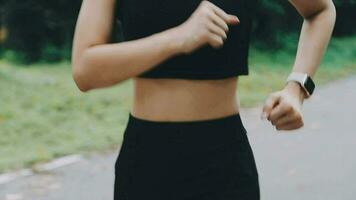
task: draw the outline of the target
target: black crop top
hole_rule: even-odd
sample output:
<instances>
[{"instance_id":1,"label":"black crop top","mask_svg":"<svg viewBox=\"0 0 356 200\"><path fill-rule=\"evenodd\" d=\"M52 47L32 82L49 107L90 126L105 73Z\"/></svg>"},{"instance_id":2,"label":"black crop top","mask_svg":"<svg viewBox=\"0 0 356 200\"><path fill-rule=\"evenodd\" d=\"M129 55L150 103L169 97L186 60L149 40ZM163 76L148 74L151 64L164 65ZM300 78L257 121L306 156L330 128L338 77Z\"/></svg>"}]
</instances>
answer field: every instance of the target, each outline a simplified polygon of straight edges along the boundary
<instances>
[{"instance_id":1,"label":"black crop top","mask_svg":"<svg viewBox=\"0 0 356 200\"><path fill-rule=\"evenodd\" d=\"M209 45L203 46L189 54L182 54L176 55L164 61L150 69L138 75L138 77L151 78L169 78L192 79L221 79L241 75L248 75L248 56L251 26L252 20L252 14L255 7L254 2L257 0L209 0L213 3L228 13L238 16L241 24L229 26L229 30L228 37L225 41L223 47L215 49ZM126 41L138 39L179 25L188 19L200 4L201 0L118 0L117 17L121 25L123 40Z\"/></svg>"}]
</instances>

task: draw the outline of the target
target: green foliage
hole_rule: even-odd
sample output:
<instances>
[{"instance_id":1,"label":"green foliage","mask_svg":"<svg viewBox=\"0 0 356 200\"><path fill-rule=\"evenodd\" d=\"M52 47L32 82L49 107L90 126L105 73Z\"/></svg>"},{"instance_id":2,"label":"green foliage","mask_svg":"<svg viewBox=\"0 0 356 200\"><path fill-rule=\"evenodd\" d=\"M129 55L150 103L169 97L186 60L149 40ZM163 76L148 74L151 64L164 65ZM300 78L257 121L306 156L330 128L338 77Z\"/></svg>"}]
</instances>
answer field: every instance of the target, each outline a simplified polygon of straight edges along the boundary
<instances>
[{"instance_id":1,"label":"green foliage","mask_svg":"<svg viewBox=\"0 0 356 200\"><path fill-rule=\"evenodd\" d=\"M282 0L259 0L257 7L256 17L255 15L254 38L258 43L264 42L264 46L268 46L270 48L281 48L283 44L281 41L280 37L284 37L284 35L292 33L297 32L301 25L302 19L288 1Z\"/></svg>"},{"instance_id":2,"label":"green foliage","mask_svg":"<svg viewBox=\"0 0 356 200\"><path fill-rule=\"evenodd\" d=\"M337 10L337 20L335 30L335 35L339 36L348 35L351 33L356 33L356 28L355 24L356 14L355 9L356 11L356 0L334 0Z\"/></svg>"},{"instance_id":3,"label":"green foliage","mask_svg":"<svg viewBox=\"0 0 356 200\"><path fill-rule=\"evenodd\" d=\"M13 63L16 64L26 63L27 61L27 57L24 52L11 50L6 50L8 51L4 51L2 54L3 59L4 59Z\"/></svg>"},{"instance_id":4,"label":"green foliage","mask_svg":"<svg viewBox=\"0 0 356 200\"><path fill-rule=\"evenodd\" d=\"M9 36L4 45L8 49L14 50L25 54L24 62L29 63L37 61L42 59L51 61L63 59L62 55L57 50L70 47L72 38L74 26L81 2L80 0L63 1L27 0L12 0L10 1L2 2L0 6L3 8L1 13L4 25L9 29ZM49 56L48 58L43 56Z\"/></svg>"},{"instance_id":5,"label":"green foliage","mask_svg":"<svg viewBox=\"0 0 356 200\"><path fill-rule=\"evenodd\" d=\"M254 37L255 41L261 43L262 41L264 47L268 46L270 48L280 48L284 45L283 43L284 39L279 39L291 34L299 34L300 26L301 28L303 18L299 15L295 8L286 0L259 0L257 8L257 13L255 18ZM343 36L352 35L356 33L356 27L353 19L356 19L356 0L334 0L337 10L337 17L336 26L334 32L334 36Z\"/></svg>"},{"instance_id":6,"label":"green foliage","mask_svg":"<svg viewBox=\"0 0 356 200\"><path fill-rule=\"evenodd\" d=\"M54 45L46 45L41 51L41 61L43 62L47 62L51 63L53 62L57 62L65 58L68 59L70 56L69 48L60 48Z\"/></svg>"}]
</instances>

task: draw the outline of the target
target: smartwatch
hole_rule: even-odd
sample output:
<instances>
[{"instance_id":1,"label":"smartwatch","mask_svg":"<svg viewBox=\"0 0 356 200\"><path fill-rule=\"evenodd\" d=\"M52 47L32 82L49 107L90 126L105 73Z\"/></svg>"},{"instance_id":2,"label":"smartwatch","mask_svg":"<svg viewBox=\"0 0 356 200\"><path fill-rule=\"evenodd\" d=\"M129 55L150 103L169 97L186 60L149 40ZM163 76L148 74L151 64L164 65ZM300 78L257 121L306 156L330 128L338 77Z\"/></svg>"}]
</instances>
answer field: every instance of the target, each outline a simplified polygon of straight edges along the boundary
<instances>
[{"instance_id":1,"label":"smartwatch","mask_svg":"<svg viewBox=\"0 0 356 200\"><path fill-rule=\"evenodd\" d=\"M299 72L292 72L288 77L286 81L286 85L289 81L294 81L300 84L300 85L303 89L306 94L306 98L309 98L313 93L315 88L315 84L311 77L308 74Z\"/></svg>"}]
</instances>

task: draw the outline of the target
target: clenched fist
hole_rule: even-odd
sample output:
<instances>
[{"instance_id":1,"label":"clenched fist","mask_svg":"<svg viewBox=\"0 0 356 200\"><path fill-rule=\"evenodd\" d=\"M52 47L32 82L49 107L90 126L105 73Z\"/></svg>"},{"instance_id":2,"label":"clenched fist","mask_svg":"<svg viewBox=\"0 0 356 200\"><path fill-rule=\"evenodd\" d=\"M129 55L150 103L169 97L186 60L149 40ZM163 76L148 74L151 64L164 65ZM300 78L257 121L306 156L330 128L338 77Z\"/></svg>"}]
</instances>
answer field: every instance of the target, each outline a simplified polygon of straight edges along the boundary
<instances>
[{"instance_id":1,"label":"clenched fist","mask_svg":"<svg viewBox=\"0 0 356 200\"><path fill-rule=\"evenodd\" d=\"M182 45L183 53L188 54L192 52L203 45L208 44L215 48L218 48L222 46L229 30L229 25L235 25L240 22L237 16L228 14L224 11L212 3L206 0L203 0L199 5L192 15L183 23L177 27L179 34L177 34Z\"/></svg>"},{"instance_id":2,"label":"clenched fist","mask_svg":"<svg viewBox=\"0 0 356 200\"><path fill-rule=\"evenodd\" d=\"M263 111L261 117L262 119L266 119L270 121L272 125L274 125L277 130L292 130L300 128L304 125L301 109L302 107L303 101L306 97L304 92L299 84L295 82L289 82L286 87L282 90L272 93L268 96L263 107Z\"/></svg>"}]
</instances>

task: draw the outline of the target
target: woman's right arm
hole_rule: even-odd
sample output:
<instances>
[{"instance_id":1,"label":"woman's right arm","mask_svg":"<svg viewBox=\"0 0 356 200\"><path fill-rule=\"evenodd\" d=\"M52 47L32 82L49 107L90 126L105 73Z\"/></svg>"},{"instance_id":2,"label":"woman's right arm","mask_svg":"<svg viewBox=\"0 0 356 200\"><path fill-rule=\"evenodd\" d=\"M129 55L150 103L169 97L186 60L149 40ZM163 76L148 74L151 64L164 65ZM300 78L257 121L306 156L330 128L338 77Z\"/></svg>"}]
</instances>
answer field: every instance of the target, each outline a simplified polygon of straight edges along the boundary
<instances>
[{"instance_id":1,"label":"woman's right arm","mask_svg":"<svg viewBox=\"0 0 356 200\"><path fill-rule=\"evenodd\" d=\"M187 21L179 26L139 39L112 44L108 44L111 37L115 5L117 0L84 0L79 15L74 36L72 56L73 77L79 89L83 91L111 86L137 75L155 66L161 62L175 55L183 53L190 53L199 47L205 44L209 44L216 48L221 47L224 39L228 30L228 24L234 24L238 23L237 17L226 13L208 1L203 1L197 9Z\"/></svg>"}]
</instances>

